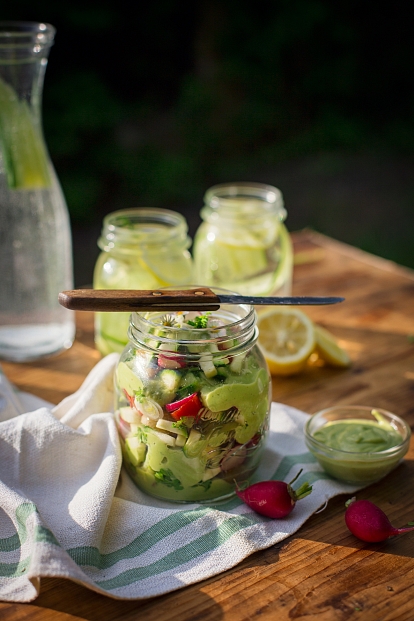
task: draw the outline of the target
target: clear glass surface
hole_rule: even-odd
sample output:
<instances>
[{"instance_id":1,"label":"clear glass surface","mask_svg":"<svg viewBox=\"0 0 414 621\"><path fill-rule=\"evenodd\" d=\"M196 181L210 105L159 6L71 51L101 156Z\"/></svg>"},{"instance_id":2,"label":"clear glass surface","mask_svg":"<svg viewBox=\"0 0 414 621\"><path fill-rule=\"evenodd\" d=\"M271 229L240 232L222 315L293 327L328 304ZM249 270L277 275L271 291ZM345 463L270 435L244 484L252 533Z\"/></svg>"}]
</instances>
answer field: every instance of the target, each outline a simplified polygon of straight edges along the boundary
<instances>
[{"instance_id":1,"label":"clear glass surface","mask_svg":"<svg viewBox=\"0 0 414 621\"><path fill-rule=\"evenodd\" d=\"M22 361L53 354L71 346L75 331L73 313L58 304L59 291L73 288L71 235L67 206L44 141L41 119L41 101L44 75L49 51L56 30L48 24L25 22L0 22L0 257L2 272L0 278L0 358Z\"/></svg>"},{"instance_id":2,"label":"clear glass surface","mask_svg":"<svg viewBox=\"0 0 414 621\"><path fill-rule=\"evenodd\" d=\"M187 235L187 224L182 215L167 209L143 208L121 210L107 215L104 220L102 234L98 244L102 251L97 261L94 272L94 289L137 289L150 290L171 285L176 286L186 285L192 283L192 259L188 249L190 241ZM122 352L128 340L129 313L95 313L95 340L98 350L104 355L113 352Z\"/></svg>"},{"instance_id":3,"label":"clear glass surface","mask_svg":"<svg viewBox=\"0 0 414 621\"><path fill-rule=\"evenodd\" d=\"M293 263L292 245L289 234L283 222L286 216L281 192L272 186L250 183L234 183L214 186L207 191L205 197L205 205L201 212L203 221L195 235L193 252L194 258L195 280L208 286L217 286L233 290L241 294L250 295L291 295Z\"/></svg>"},{"instance_id":4,"label":"clear glass surface","mask_svg":"<svg viewBox=\"0 0 414 621\"><path fill-rule=\"evenodd\" d=\"M150 495L175 502L212 502L232 496L237 485L244 487L258 466L263 453L268 426L271 397L269 372L256 342L257 336L256 317L252 306L224 306L210 314L194 313L152 313L131 315L130 342L122 354L116 372L116 418L122 446L124 465L137 486Z\"/></svg>"}]
</instances>

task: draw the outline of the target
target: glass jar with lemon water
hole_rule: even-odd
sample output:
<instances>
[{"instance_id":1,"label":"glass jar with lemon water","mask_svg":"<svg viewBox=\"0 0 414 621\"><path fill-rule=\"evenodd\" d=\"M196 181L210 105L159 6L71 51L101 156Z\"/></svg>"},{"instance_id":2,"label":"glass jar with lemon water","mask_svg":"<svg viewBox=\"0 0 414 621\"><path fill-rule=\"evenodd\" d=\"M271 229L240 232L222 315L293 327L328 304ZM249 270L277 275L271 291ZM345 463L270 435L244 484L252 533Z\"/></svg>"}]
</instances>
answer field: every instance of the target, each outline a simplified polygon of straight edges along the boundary
<instances>
[{"instance_id":1,"label":"glass jar with lemon water","mask_svg":"<svg viewBox=\"0 0 414 621\"><path fill-rule=\"evenodd\" d=\"M98 258L94 271L93 288L98 289L156 289L167 286L178 286L192 283L192 259L188 249L191 242L187 234L188 228L185 218L178 213L166 209L148 208L137 208L117 211L109 214L104 218L102 232L97 244L102 251ZM95 316L95 340L98 350L104 355L114 352L122 352L128 340L129 313L107 313L97 312Z\"/></svg>"},{"instance_id":2,"label":"glass jar with lemon water","mask_svg":"<svg viewBox=\"0 0 414 621\"><path fill-rule=\"evenodd\" d=\"M95 289L156 289L168 286L178 287L193 284L224 288L246 295L291 295L293 256L291 240L284 223L286 213L281 192L277 188L265 184L241 183L215 185L205 193L205 204L201 212L202 222L196 233L193 248L193 260L188 250L191 244L186 221L181 214L167 209L147 208L126 209L107 214L98 243L102 251L95 266L93 285ZM95 313L95 343L102 356L114 351L122 352L128 340L129 313L99 313Z\"/></svg>"},{"instance_id":3,"label":"glass jar with lemon water","mask_svg":"<svg viewBox=\"0 0 414 621\"><path fill-rule=\"evenodd\" d=\"M209 286L219 286L246 295L290 295L293 269L293 256L291 240L284 223L287 214L283 204L282 194L278 189L270 185L255 183L235 183L212 186L205 194L205 204L201 212L202 222L195 236L193 252L195 275L195 282Z\"/></svg>"}]
</instances>

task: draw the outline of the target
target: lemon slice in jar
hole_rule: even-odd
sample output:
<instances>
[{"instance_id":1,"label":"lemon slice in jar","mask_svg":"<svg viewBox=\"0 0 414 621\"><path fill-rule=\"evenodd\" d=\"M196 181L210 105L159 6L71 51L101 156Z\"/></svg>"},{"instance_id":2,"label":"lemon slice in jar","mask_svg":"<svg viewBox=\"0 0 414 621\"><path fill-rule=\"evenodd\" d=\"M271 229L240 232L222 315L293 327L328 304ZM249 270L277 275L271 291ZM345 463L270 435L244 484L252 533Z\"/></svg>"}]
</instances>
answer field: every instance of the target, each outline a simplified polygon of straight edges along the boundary
<instances>
[{"instance_id":1,"label":"lemon slice in jar","mask_svg":"<svg viewBox=\"0 0 414 621\"><path fill-rule=\"evenodd\" d=\"M168 255L160 249L159 253L149 252L144 252L142 259L142 269L147 271L148 275L160 283L147 288L156 288L170 286L189 284L192 282L192 262L190 254L186 251L172 255Z\"/></svg>"},{"instance_id":2,"label":"lemon slice in jar","mask_svg":"<svg viewBox=\"0 0 414 621\"><path fill-rule=\"evenodd\" d=\"M290 375L298 373L303 370L309 357L315 349L315 334L313 322L301 310L288 307L279 307L270 309L259 314L257 322L259 333L258 343L267 362L272 375Z\"/></svg>"},{"instance_id":3,"label":"lemon slice in jar","mask_svg":"<svg viewBox=\"0 0 414 621\"><path fill-rule=\"evenodd\" d=\"M333 366L340 367L347 367L351 365L351 360L348 354L338 343L335 337L327 330L318 325L314 325L315 337L315 350L321 359Z\"/></svg>"},{"instance_id":4,"label":"lemon slice in jar","mask_svg":"<svg viewBox=\"0 0 414 621\"><path fill-rule=\"evenodd\" d=\"M289 234L285 226L280 222L279 230L280 259L276 265L271 265L274 240L262 238L246 231L236 238L231 236L217 235L213 240L205 239L200 234L195 241L195 280L210 285L214 285L246 295L268 295L278 292L285 295L289 295L293 258L292 247Z\"/></svg>"}]
</instances>

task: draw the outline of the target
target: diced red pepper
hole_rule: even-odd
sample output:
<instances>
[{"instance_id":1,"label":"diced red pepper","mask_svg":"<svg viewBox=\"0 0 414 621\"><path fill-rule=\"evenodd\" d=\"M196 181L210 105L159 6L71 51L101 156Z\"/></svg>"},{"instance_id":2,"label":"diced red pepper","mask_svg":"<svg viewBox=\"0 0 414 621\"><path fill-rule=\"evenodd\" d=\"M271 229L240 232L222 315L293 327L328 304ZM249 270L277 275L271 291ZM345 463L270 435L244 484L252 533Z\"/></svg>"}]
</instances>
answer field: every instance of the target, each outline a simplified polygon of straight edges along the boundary
<instances>
[{"instance_id":1,"label":"diced red pepper","mask_svg":"<svg viewBox=\"0 0 414 621\"><path fill-rule=\"evenodd\" d=\"M129 403L130 407L135 409L135 398L134 396L130 396L126 390L127 389L123 389L123 391Z\"/></svg>"},{"instance_id":2,"label":"diced red pepper","mask_svg":"<svg viewBox=\"0 0 414 621\"><path fill-rule=\"evenodd\" d=\"M178 421L183 417L195 417L196 419L203 406L203 405L197 393L194 393L179 401L167 405L169 406L168 410L173 418ZM178 407L173 408L170 406L174 406L175 405Z\"/></svg>"}]
</instances>

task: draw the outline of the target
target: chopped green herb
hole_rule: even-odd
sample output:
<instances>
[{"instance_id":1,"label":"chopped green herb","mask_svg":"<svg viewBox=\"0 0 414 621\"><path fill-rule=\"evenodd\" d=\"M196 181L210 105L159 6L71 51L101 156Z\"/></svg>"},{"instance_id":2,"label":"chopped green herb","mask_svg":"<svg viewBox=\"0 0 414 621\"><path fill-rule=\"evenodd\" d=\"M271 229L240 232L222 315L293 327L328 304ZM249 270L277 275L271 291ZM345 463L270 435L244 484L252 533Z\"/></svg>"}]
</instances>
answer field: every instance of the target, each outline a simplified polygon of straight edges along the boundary
<instances>
[{"instance_id":1,"label":"chopped green herb","mask_svg":"<svg viewBox=\"0 0 414 621\"><path fill-rule=\"evenodd\" d=\"M144 431L142 427L138 426L137 429L136 434L135 434L139 439L141 443L147 443L147 435Z\"/></svg>"},{"instance_id":2,"label":"chopped green herb","mask_svg":"<svg viewBox=\"0 0 414 621\"><path fill-rule=\"evenodd\" d=\"M210 488L212 483L212 479L210 479L206 481L201 481L197 484L192 487L196 487L200 486L203 487L205 491L208 491Z\"/></svg>"},{"instance_id":3,"label":"chopped green herb","mask_svg":"<svg viewBox=\"0 0 414 621\"><path fill-rule=\"evenodd\" d=\"M160 471L154 473L154 477L160 482L164 484L169 487L173 487L176 491L184 489L181 483L174 475L170 469L160 469Z\"/></svg>"},{"instance_id":4,"label":"chopped green herb","mask_svg":"<svg viewBox=\"0 0 414 621\"><path fill-rule=\"evenodd\" d=\"M177 421L172 423L172 425L175 429L179 429L184 432L185 432L186 436L188 436L188 426L184 420L182 419L186 418L188 420L189 417L182 417L181 419ZM192 417L191 417L192 419L194 418Z\"/></svg>"},{"instance_id":5,"label":"chopped green herb","mask_svg":"<svg viewBox=\"0 0 414 621\"><path fill-rule=\"evenodd\" d=\"M145 397L144 391L143 389L139 389L134 391L135 398L137 402L141 402L144 397Z\"/></svg>"},{"instance_id":6,"label":"chopped green herb","mask_svg":"<svg viewBox=\"0 0 414 621\"><path fill-rule=\"evenodd\" d=\"M409 342L410 343L414 343L414 334L409 334L407 337L407 338Z\"/></svg>"},{"instance_id":7,"label":"chopped green herb","mask_svg":"<svg viewBox=\"0 0 414 621\"><path fill-rule=\"evenodd\" d=\"M182 386L176 390L176 400L178 400L190 395L197 391L197 387L195 383L192 383L186 386Z\"/></svg>"},{"instance_id":8,"label":"chopped green herb","mask_svg":"<svg viewBox=\"0 0 414 621\"><path fill-rule=\"evenodd\" d=\"M209 316L211 315L211 311L209 311L201 315L195 317L194 320L187 320L187 324L198 329L203 328L207 328Z\"/></svg>"}]
</instances>

